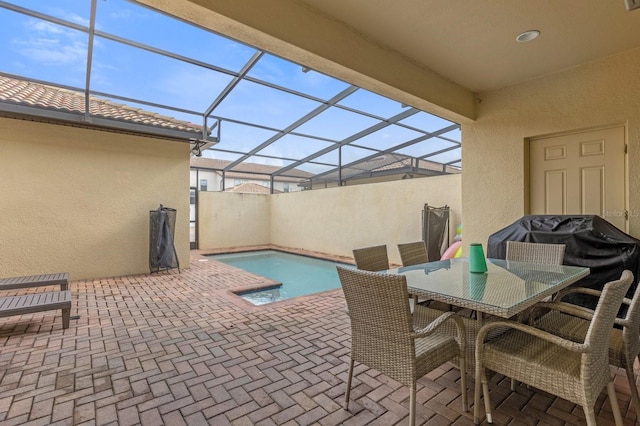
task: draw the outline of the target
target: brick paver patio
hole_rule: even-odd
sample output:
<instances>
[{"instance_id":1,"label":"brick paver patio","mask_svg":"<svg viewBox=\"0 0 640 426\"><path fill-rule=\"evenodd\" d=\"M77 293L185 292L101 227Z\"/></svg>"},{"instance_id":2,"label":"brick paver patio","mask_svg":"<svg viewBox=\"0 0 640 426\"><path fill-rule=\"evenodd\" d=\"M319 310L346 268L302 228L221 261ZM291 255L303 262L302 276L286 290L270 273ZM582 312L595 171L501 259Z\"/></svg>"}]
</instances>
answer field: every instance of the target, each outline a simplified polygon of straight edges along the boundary
<instances>
[{"instance_id":1,"label":"brick paver patio","mask_svg":"<svg viewBox=\"0 0 640 426\"><path fill-rule=\"evenodd\" d=\"M86 425L381 425L408 424L408 389L373 370L357 366L349 412L342 409L349 352L349 323L341 289L264 306L256 307L231 294L228 289L256 286L262 280L216 261L206 261L196 252L192 252L190 268L153 274L71 282L74 315L80 316L63 332L59 312L48 312L0 319L0 424L5 425ZM509 381L496 375L492 384L495 425L584 425L582 408L520 385L515 393L509 392ZM472 413L461 412L458 370L450 363L419 380L417 403L418 425L472 425ZM634 424L636 416L629 404L630 397L624 374L617 371L616 387L626 426ZM609 403L604 392L598 403L598 425L614 425ZM469 377L469 399L473 400L473 378Z\"/></svg>"}]
</instances>

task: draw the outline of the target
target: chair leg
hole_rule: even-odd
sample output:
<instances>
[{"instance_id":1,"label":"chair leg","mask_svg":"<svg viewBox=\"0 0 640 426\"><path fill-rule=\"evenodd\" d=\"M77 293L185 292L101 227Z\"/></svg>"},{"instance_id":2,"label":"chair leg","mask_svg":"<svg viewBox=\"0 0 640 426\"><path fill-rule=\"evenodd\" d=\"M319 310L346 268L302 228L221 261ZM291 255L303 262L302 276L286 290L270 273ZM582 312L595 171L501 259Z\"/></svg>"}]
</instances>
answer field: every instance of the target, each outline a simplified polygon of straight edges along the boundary
<instances>
[{"instance_id":1,"label":"chair leg","mask_svg":"<svg viewBox=\"0 0 640 426\"><path fill-rule=\"evenodd\" d=\"M615 423L616 426L623 426L622 418L614 386L613 381L609 381L607 385L607 390L614 417Z\"/></svg>"},{"instance_id":2,"label":"chair leg","mask_svg":"<svg viewBox=\"0 0 640 426\"><path fill-rule=\"evenodd\" d=\"M477 359L474 395L474 424L480 424L480 398L481 386L484 400L486 417L488 423L492 423L488 384L485 370L481 366Z\"/></svg>"},{"instance_id":3,"label":"chair leg","mask_svg":"<svg viewBox=\"0 0 640 426\"><path fill-rule=\"evenodd\" d=\"M346 388L344 410L348 410L349 401L351 388L354 365L354 361L351 357L350 363Z\"/></svg>"},{"instance_id":4,"label":"chair leg","mask_svg":"<svg viewBox=\"0 0 640 426\"><path fill-rule=\"evenodd\" d=\"M480 392L482 391L481 387L480 382L476 376L476 383L473 390L473 424L478 425L480 424Z\"/></svg>"},{"instance_id":5,"label":"chair leg","mask_svg":"<svg viewBox=\"0 0 640 426\"><path fill-rule=\"evenodd\" d=\"M416 395L416 385L415 381L414 381L410 389L410 408L409 425L411 426L415 426L415 417Z\"/></svg>"},{"instance_id":6,"label":"chair leg","mask_svg":"<svg viewBox=\"0 0 640 426\"><path fill-rule=\"evenodd\" d=\"M479 411L480 399L481 388L480 373L476 367L476 372L474 390L474 424L477 425L480 423L480 409Z\"/></svg>"},{"instance_id":7,"label":"chair leg","mask_svg":"<svg viewBox=\"0 0 640 426\"><path fill-rule=\"evenodd\" d=\"M633 369L633 360L632 358L631 363L627 362L626 368L625 368L628 380L632 398L632 404L633 404L637 419L640 420L640 398L637 387L635 375Z\"/></svg>"},{"instance_id":8,"label":"chair leg","mask_svg":"<svg viewBox=\"0 0 640 426\"><path fill-rule=\"evenodd\" d=\"M583 408L585 416L587 422L587 426L597 426L595 418L594 409L593 407L590 408L585 406Z\"/></svg>"},{"instance_id":9,"label":"chair leg","mask_svg":"<svg viewBox=\"0 0 640 426\"><path fill-rule=\"evenodd\" d=\"M461 386L463 411L465 412L469 411L468 406L467 384L466 373L466 360L463 354L460 358L459 356L460 362ZM464 351L461 353L464 354Z\"/></svg>"},{"instance_id":10,"label":"chair leg","mask_svg":"<svg viewBox=\"0 0 640 426\"><path fill-rule=\"evenodd\" d=\"M487 422L491 424L492 422L491 406L489 392L488 383L486 378L486 374L483 374L482 386L483 390L483 395L485 407Z\"/></svg>"}]
</instances>

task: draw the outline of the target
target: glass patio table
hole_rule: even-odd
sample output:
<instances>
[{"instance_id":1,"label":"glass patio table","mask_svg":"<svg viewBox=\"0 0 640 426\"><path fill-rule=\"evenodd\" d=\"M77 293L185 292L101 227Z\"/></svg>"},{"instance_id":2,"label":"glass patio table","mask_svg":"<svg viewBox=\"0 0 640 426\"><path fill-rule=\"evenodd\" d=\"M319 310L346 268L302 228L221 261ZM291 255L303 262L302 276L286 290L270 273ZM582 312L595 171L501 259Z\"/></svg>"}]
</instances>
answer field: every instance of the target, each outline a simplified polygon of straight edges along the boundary
<instances>
[{"instance_id":1,"label":"glass patio table","mask_svg":"<svg viewBox=\"0 0 640 426\"><path fill-rule=\"evenodd\" d=\"M476 311L478 320L482 321L482 313L505 318L509 318L532 306L536 303L587 276L590 272L589 268L563 265L550 265L495 259L487 259L488 272L484 273L470 273L468 258L456 258L449 260L439 261L392 269L386 272L406 276L409 294Z\"/></svg>"}]
</instances>

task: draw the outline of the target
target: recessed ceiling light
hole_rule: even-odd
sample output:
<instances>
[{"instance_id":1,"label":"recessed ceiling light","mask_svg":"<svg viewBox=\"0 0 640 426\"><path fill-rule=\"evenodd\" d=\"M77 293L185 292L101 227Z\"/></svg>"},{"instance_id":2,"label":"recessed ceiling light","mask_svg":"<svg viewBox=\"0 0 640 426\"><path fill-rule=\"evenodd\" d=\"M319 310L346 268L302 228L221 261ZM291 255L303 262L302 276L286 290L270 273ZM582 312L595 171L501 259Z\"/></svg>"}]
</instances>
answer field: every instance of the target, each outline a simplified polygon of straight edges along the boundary
<instances>
[{"instance_id":1,"label":"recessed ceiling light","mask_svg":"<svg viewBox=\"0 0 640 426\"><path fill-rule=\"evenodd\" d=\"M530 41L538 37L540 33L540 31L536 30L531 30L522 33L516 37L516 41L521 42L525 42Z\"/></svg>"}]
</instances>

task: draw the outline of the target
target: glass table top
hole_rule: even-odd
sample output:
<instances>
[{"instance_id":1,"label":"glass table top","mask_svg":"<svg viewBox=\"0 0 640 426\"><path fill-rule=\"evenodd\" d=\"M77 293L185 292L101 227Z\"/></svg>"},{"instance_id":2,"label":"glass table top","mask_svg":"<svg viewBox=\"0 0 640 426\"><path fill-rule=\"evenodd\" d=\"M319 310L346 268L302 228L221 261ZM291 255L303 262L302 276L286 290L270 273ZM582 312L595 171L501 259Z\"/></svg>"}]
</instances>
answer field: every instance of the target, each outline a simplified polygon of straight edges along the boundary
<instances>
[{"instance_id":1,"label":"glass table top","mask_svg":"<svg viewBox=\"0 0 640 426\"><path fill-rule=\"evenodd\" d=\"M387 270L387 272L406 276L409 293L427 298L507 318L512 316L541 300L572 284L589 274L589 268L563 265L546 265L497 259L487 259L488 272L484 273L470 273L468 258L456 258L451 260L439 261Z\"/></svg>"}]
</instances>

